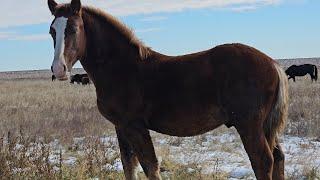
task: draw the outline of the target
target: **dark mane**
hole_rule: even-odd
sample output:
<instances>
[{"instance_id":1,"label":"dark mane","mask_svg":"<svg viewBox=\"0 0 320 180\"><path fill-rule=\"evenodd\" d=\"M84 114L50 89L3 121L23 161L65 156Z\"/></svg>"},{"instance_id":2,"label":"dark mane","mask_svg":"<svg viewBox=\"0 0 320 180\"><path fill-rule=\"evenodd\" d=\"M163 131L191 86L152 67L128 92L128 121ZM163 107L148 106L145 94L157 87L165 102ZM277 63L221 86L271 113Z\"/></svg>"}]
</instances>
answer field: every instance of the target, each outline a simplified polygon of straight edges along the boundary
<instances>
[{"instance_id":1,"label":"dark mane","mask_svg":"<svg viewBox=\"0 0 320 180\"><path fill-rule=\"evenodd\" d=\"M144 45L144 43L137 38L132 30L133 29L131 29L121 22L115 17L97 8L92 7L88 6L83 6L82 11L92 16L102 20L102 22L104 21L112 25L116 29L133 45L138 47L140 56L142 60L146 59L150 54L150 48Z\"/></svg>"}]
</instances>

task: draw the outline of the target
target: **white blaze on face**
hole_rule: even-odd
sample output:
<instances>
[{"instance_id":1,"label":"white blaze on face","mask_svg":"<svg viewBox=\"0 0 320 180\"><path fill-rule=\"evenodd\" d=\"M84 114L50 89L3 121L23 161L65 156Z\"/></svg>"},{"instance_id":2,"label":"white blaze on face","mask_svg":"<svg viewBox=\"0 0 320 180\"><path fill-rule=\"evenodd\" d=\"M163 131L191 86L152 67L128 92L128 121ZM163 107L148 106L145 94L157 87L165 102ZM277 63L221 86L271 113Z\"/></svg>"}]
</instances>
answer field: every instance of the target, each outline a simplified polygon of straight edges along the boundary
<instances>
[{"instance_id":1,"label":"white blaze on face","mask_svg":"<svg viewBox=\"0 0 320 180\"><path fill-rule=\"evenodd\" d=\"M62 17L58 17L60 18L56 18L56 19L52 25L52 28L55 30L56 34L55 41L56 43L55 48L53 66L52 64L53 70L55 75L59 77L63 76L65 72L64 71L64 66L66 65L64 56L65 40L65 30L67 26L67 24L68 18Z\"/></svg>"}]
</instances>

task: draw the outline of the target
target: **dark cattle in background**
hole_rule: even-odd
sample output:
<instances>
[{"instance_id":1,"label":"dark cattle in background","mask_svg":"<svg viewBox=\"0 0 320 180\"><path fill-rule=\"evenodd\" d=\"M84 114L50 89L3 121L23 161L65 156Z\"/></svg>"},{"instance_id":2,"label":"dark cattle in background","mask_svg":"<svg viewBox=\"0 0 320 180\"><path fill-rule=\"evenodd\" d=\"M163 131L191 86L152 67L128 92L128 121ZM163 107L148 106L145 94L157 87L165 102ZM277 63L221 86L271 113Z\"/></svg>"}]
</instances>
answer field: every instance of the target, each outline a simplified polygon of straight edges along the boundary
<instances>
[{"instance_id":1,"label":"dark cattle in background","mask_svg":"<svg viewBox=\"0 0 320 180\"><path fill-rule=\"evenodd\" d=\"M56 79L55 75L52 75L52 81L55 81Z\"/></svg>"},{"instance_id":2,"label":"dark cattle in background","mask_svg":"<svg viewBox=\"0 0 320 180\"><path fill-rule=\"evenodd\" d=\"M291 66L285 71L286 73L289 77L288 79L293 79L294 83L295 81L295 77L298 76L304 76L308 74L310 75L312 82L313 80L317 81L318 77L318 71L316 66L311 64L305 64L301 65L293 65Z\"/></svg>"},{"instance_id":3,"label":"dark cattle in background","mask_svg":"<svg viewBox=\"0 0 320 180\"><path fill-rule=\"evenodd\" d=\"M76 81L77 84L81 84L82 82L82 78L87 77L89 76L86 74L76 74L72 76L71 77L70 83L74 84Z\"/></svg>"},{"instance_id":4,"label":"dark cattle in background","mask_svg":"<svg viewBox=\"0 0 320 180\"><path fill-rule=\"evenodd\" d=\"M82 80L82 85L86 85L90 84L90 80L89 77L83 77Z\"/></svg>"}]
</instances>

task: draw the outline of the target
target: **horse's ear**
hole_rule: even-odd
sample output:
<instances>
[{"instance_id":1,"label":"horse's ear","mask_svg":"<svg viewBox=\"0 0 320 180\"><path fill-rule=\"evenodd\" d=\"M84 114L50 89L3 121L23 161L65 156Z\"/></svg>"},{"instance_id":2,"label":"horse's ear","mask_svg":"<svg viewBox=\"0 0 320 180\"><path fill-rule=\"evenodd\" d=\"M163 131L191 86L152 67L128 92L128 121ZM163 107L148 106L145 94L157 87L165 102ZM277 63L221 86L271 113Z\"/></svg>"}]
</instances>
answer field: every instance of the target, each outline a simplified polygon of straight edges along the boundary
<instances>
[{"instance_id":1,"label":"horse's ear","mask_svg":"<svg viewBox=\"0 0 320 180\"><path fill-rule=\"evenodd\" d=\"M48 0L48 6L52 14L54 14L55 11L58 4L54 1L56 0Z\"/></svg>"},{"instance_id":2,"label":"horse's ear","mask_svg":"<svg viewBox=\"0 0 320 180\"><path fill-rule=\"evenodd\" d=\"M71 3L71 7L72 11L76 14L80 12L81 8L81 4L80 0L72 0Z\"/></svg>"}]
</instances>

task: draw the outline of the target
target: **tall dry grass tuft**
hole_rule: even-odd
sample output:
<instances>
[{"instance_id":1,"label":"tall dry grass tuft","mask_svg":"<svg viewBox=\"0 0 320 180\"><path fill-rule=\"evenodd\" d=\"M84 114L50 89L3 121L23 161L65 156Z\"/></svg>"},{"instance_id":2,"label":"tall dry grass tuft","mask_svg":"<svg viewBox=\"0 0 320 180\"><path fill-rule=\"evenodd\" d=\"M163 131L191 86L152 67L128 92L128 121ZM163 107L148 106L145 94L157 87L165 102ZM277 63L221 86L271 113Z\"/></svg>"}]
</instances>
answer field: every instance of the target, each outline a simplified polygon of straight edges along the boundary
<instances>
[{"instance_id":1,"label":"tall dry grass tuft","mask_svg":"<svg viewBox=\"0 0 320 180\"><path fill-rule=\"evenodd\" d=\"M0 157L0 174L2 178L7 179L19 179L23 178L32 179L37 178L50 179L50 177L54 177L56 172L54 165L49 162L49 156L51 153L49 146L44 141L44 139L35 141L32 140L32 138L27 137L22 134L18 135L13 134L10 132L8 132L6 137L1 138Z\"/></svg>"},{"instance_id":2,"label":"tall dry grass tuft","mask_svg":"<svg viewBox=\"0 0 320 180\"><path fill-rule=\"evenodd\" d=\"M82 150L84 152L84 156L79 157L72 165L66 163L66 160L62 151L56 152L57 147L53 146L44 138L33 139L22 134L15 135L10 132L8 132L6 136L1 138L0 149L0 173L1 179L89 179L93 178L106 179L122 179L124 178L123 174L109 167L114 167L114 163L119 163L119 152L114 150L115 149L114 144L103 141L99 138L89 138L83 142L84 146ZM113 150L112 154L110 150Z\"/></svg>"}]
</instances>

